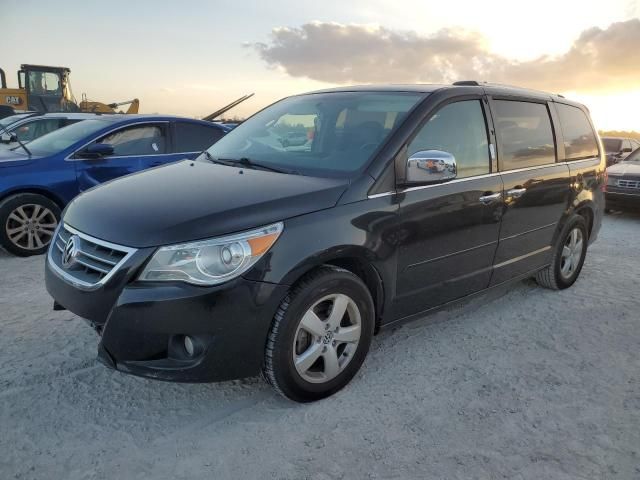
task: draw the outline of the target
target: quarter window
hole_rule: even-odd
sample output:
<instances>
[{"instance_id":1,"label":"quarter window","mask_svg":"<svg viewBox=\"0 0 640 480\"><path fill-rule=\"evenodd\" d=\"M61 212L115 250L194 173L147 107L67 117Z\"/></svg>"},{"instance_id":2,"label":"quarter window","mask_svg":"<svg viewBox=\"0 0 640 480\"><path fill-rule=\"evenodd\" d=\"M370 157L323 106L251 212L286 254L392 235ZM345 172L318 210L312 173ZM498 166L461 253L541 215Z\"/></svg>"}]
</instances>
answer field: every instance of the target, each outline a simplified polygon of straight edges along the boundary
<instances>
[{"instance_id":1,"label":"quarter window","mask_svg":"<svg viewBox=\"0 0 640 480\"><path fill-rule=\"evenodd\" d=\"M471 100L453 103L445 106L428 120L408 146L408 156L420 151L429 150L440 150L451 154L455 157L457 165L457 176L461 178L490 173L490 165L489 144L485 119L480 100Z\"/></svg>"},{"instance_id":2,"label":"quarter window","mask_svg":"<svg viewBox=\"0 0 640 480\"><path fill-rule=\"evenodd\" d=\"M162 154L166 153L166 139L164 130L161 126L146 125L126 128L110 134L97 142L114 146L114 156L124 156L145 155Z\"/></svg>"},{"instance_id":3,"label":"quarter window","mask_svg":"<svg viewBox=\"0 0 640 480\"><path fill-rule=\"evenodd\" d=\"M556 159L554 137L548 109L545 104L528 102L499 100L494 102L494 113L499 145L499 159L501 171L554 163Z\"/></svg>"},{"instance_id":4,"label":"quarter window","mask_svg":"<svg viewBox=\"0 0 640 480\"><path fill-rule=\"evenodd\" d=\"M557 109L564 138L565 156L567 160L576 160L598 156L598 150L597 141L593 130L584 112L577 107L561 104L557 104Z\"/></svg>"},{"instance_id":5,"label":"quarter window","mask_svg":"<svg viewBox=\"0 0 640 480\"><path fill-rule=\"evenodd\" d=\"M224 134L221 128L213 126L208 126L195 123L177 122L175 125L175 152L201 152L208 148L220 139Z\"/></svg>"}]
</instances>

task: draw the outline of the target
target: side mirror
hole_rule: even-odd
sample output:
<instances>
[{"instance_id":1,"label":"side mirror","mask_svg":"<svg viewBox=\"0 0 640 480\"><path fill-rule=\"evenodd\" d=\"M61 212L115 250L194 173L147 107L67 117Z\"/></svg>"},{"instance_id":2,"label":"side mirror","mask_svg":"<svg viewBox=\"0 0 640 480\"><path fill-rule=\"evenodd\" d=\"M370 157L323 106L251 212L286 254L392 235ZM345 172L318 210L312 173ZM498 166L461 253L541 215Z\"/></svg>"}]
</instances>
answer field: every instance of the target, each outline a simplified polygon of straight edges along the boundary
<instances>
[{"instance_id":1,"label":"side mirror","mask_svg":"<svg viewBox=\"0 0 640 480\"><path fill-rule=\"evenodd\" d=\"M0 136L0 142L7 144L15 142L17 142L17 138L18 139L16 134L12 132L13 133L2 133Z\"/></svg>"},{"instance_id":2,"label":"side mirror","mask_svg":"<svg viewBox=\"0 0 640 480\"><path fill-rule=\"evenodd\" d=\"M454 156L447 152L436 150L417 151L409 157L407 162L406 183L428 183L448 181L456 178L457 174L457 164Z\"/></svg>"},{"instance_id":3,"label":"side mirror","mask_svg":"<svg viewBox=\"0 0 640 480\"><path fill-rule=\"evenodd\" d=\"M114 154L114 149L112 145L105 144L99 143L89 145L89 146L77 154L79 157L84 158L91 159L95 159L104 157L109 156Z\"/></svg>"},{"instance_id":4,"label":"side mirror","mask_svg":"<svg viewBox=\"0 0 640 480\"><path fill-rule=\"evenodd\" d=\"M621 150L621 153L631 153L632 151L632 149L630 147L626 147Z\"/></svg>"}]
</instances>

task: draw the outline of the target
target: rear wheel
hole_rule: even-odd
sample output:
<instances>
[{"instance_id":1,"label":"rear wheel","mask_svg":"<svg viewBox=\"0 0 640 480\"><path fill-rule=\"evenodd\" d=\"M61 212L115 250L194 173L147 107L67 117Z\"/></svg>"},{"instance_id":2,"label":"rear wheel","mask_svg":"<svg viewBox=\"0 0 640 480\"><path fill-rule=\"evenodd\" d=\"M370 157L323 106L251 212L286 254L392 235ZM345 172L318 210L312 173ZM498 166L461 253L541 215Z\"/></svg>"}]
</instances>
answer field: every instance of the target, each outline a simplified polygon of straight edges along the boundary
<instances>
[{"instance_id":1,"label":"rear wheel","mask_svg":"<svg viewBox=\"0 0 640 480\"><path fill-rule=\"evenodd\" d=\"M299 282L282 303L274 319L267 342L263 372L266 379L280 393L290 399L300 402L309 402L329 396L344 387L358 371L366 356L372 339L374 326L374 307L370 293L360 278L348 271L328 266L317 270Z\"/></svg>"},{"instance_id":2,"label":"rear wheel","mask_svg":"<svg viewBox=\"0 0 640 480\"><path fill-rule=\"evenodd\" d=\"M588 233L585 219L582 216L576 215L568 220L560 235L554 251L553 257L550 265L536 274L536 279L539 284L547 288L558 290L570 287L577 279L583 266L586 255L588 240Z\"/></svg>"},{"instance_id":3,"label":"rear wheel","mask_svg":"<svg viewBox=\"0 0 640 480\"><path fill-rule=\"evenodd\" d=\"M46 251L52 239L60 218L60 208L48 198L37 194L26 193L15 195L6 199L0 203L0 242L7 251L19 256L26 256L42 254Z\"/></svg>"}]
</instances>

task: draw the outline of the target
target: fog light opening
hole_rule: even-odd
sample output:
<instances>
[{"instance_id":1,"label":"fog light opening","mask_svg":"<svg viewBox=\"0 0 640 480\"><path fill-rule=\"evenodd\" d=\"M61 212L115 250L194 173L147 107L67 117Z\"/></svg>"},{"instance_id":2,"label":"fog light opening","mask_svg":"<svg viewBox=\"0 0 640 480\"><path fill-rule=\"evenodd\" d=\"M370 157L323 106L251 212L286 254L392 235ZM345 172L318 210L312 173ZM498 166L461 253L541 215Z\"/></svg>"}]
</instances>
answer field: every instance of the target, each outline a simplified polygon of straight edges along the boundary
<instances>
[{"instance_id":1,"label":"fog light opening","mask_svg":"<svg viewBox=\"0 0 640 480\"><path fill-rule=\"evenodd\" d=\"M185 335L183 341L183 345L186 353L189 357L193 357L195 353L195 347L193 339L189 335Z\"/></svg>"}]
</instances>

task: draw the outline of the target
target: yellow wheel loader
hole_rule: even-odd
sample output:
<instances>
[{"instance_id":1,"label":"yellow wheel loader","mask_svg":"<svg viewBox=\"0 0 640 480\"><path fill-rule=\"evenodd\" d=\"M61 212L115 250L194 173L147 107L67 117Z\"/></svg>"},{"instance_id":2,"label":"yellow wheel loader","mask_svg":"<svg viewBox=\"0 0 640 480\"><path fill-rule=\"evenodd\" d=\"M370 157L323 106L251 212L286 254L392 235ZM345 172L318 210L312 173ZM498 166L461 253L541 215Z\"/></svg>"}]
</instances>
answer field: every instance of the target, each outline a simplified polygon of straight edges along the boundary
<instances>
[{"instance_id":1,"label":"yellow wheel loader","mask_svg":"<svg viewBox=\"0 0 640 480\"><path fill-rule=\"evenodd\" d=\"M107 104L87 100L84 94L82 101L78 104L73 95L69 79L70 69L65 67L59 67L23 64L18 72L18 88L7 88L5 71L0 68L0 117L20 111L57 112L125 113L130 114L138 113L139 105L139 99L134 99L129 101ZM130 105L126 112L115 110L122 105Z\"/></svg>"}]
</instances>

